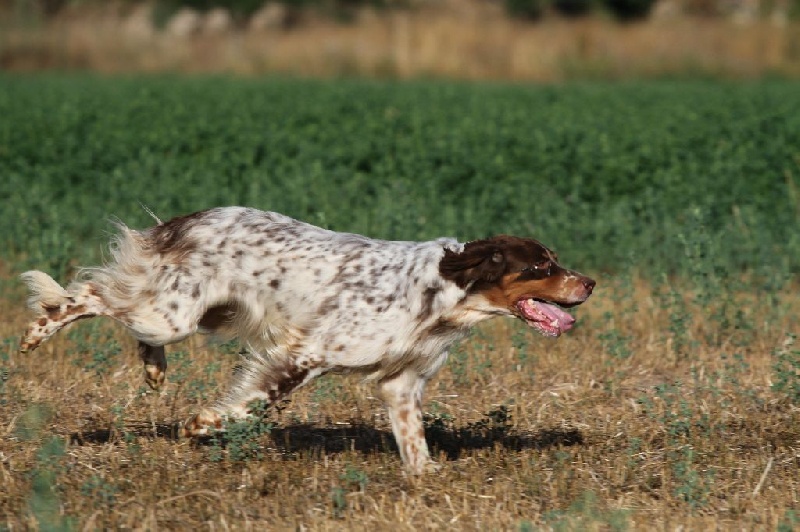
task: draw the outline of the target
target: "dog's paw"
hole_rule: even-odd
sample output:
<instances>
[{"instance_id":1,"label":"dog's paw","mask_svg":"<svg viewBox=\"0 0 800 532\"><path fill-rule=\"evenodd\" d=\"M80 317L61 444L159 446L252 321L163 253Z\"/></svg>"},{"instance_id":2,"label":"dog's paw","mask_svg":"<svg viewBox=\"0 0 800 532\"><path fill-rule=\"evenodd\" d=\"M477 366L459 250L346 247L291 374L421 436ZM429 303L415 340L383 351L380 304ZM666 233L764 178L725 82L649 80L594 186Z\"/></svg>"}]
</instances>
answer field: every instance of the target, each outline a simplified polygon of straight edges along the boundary
<instances>
[{"instance_id":1,"label":"dog's paw","mask_svg":"<svg viewBox=\"0 0 800 532\"><path fill-rule=\"evenodd\" d=\"M20 341L19 352L24 354L29 353L38 348L42 341L42 327L37 325L38 326L32 326L28 328Z\"/></svg>"},{"instance_id":2,"label":"dog's paw","mask_svg":"<svg viewBox=\"0 0 800 532\"><path fill-rule=\"evenodd\" d=\"M154 364L144 364L145 381L152 390L157 391L161 388L165 381L166 371Z\"/></svg>"},{"instance_id":3,"label":"dog's paw","mask_svg":"<svg viewBox=\"0 0 800 532\"><path fill-rule=\"evenodd\" d=\"M203 411L189 418L184 424L181 431L182 436L188 438L206 436L214 431L221 430L223 426L223 418L218 414L209 410L203 410Z\"/></svg>"}]
</instances>

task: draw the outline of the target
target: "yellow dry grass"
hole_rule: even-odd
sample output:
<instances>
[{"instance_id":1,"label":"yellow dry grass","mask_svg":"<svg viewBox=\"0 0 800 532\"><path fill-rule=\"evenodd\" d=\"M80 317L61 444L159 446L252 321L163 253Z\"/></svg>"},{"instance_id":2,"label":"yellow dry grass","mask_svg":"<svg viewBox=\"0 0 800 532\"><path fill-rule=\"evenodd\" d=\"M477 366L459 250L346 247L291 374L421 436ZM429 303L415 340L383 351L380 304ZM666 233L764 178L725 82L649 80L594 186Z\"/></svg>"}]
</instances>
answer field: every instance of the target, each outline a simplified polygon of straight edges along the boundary
<instances>
[{"instance_id":1,"label":"yellow dry grass","mask_svg":"<svg viewBox=\"0 0 800 532\"><path fill-rule=\"evenodd\" d=\"M622 24L598 17L575 21L551 18L539 23L519 22L506 17L500 4L456 1L416 9L379 12L363 9L351 23L345 24L307 14L303 23L290 29L175 38L128 23L119 9L63 18L38 29L7 28L0 37L0 65L9 70L76 69L110 73L133 72L171 72L260 74L280 72L306 76L331 76L352 75L407 78L425 76L479 79L554 81L588 78L620 78L699 74L746 78L767 74L800 75L800 27L797 22L776 23L763 19L744 24L718 18L660 17L642 23Z\"/></svg>"},{"instance_id":2,"label":"yellow dry grass","mask_svg":"<svg viewBox=\"0 0 800 532\"><path fill-rule=\"evenodd\" d=\"M174 438L176 425L202 404L201 393L215 397L237 359L199 336L171 349L168 383L160 393L146 392L133 343L118 326L104 322L86 323L28 355L17 354L14 342L26 324L21 297L4 305L0 400L0 525L14 530L35 528L49 506L53 523L69 518L76 529L147 529L480 530L579 529L773 529L781 523L792 525L800 494L798 408L772 390L774 351L782 345L786 333L798 330L796 298L772 305L751 294L737 299L752 329L722 334L712 308L666 306L643 281L626 297L624 284L606 282L578 312L580 327L556 341L542 338L508 320L492 321L458 347L447 366L428 387L424 410L434 418L427 435L443 467L439 474L410 479L403 476L385 413L369 388L353 378L327 377L302 390L269 416L275 426L271 435L259 438L264 455L247 461L209 460L215 448ZM54 434L67 444L65 453L48 465L41 449ZM613 334L627 336L631 357L614 355ZM673 334L669 328L679 314L686 318L686 329ZM684 355L672 348L678 336L690 342ZM121 354L108 354L109 342L119 342ZM511 421L496 418L504 405ZM46 489L36 485L36 478L50 479Z\"/></svg>"}]
</instances>

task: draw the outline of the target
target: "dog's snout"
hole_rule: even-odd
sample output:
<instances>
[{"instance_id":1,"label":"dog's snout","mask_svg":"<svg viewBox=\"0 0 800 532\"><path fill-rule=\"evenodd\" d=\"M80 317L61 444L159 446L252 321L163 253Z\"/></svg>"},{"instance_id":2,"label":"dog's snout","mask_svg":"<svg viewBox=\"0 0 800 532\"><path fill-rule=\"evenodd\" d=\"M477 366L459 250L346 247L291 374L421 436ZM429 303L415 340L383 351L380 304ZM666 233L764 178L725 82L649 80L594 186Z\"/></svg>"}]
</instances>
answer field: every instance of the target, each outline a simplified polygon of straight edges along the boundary
<instances>
[{"instance_id":1,"label":"dog's snout","mask_svg":"<svg viewBox=\"0 0 800 532\"><path fill-rule=\"evenodd\" d=\"M582 280L582 282L586 290L589 296L592 292L596 284L596 281L592 279L587 277Z\"/></svg>"}]
</instances>

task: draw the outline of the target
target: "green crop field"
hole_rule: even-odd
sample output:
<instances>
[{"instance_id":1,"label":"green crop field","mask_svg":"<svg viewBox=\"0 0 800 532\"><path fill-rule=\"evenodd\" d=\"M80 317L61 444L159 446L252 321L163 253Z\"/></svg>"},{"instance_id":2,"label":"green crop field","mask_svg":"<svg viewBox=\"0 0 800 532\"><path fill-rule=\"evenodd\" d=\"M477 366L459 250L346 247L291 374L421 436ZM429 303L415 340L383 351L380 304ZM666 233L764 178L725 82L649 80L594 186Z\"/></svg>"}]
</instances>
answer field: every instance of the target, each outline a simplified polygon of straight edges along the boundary
<instances>
[{"instance_id":1,"label":"green crop field","mask_svg":"<svg viewBox=\"0 0 800 532\"><path fill-rule=\"evenodd\" d=\"M797 274L800 269L800 83L776 80L747 83L673 81L547 86L449 83L157 77L46 76L0 77L0 309L0 530L140 528L418 529L596 530L659 527L789 530L800 526L800 349L791 343L800 330ZM29 318L17 275L29 268L43 269L64 283L81 267L102 262L113 218L138 228L153 224L142 204L164 219L201 209L233 203L281 212L321 226L387 239L478 238L502 232L538 238L556 250L564 264L597 278L597 293L577 311L580 326L557 341L541 338L517 323L493 321L457 346L425 397L426 431L443 472L418 479L405 479L380 402L357 380L325 376L258 422L231 432L229 439L200 445L175 438L176 425L218 396L236 359L237 346L195 337L169 351L168 385L158 393L145 389L134 344L119 326L98 320L80 324L29 356L16 353L17 341Z\"/></svg>"}]
</instances>

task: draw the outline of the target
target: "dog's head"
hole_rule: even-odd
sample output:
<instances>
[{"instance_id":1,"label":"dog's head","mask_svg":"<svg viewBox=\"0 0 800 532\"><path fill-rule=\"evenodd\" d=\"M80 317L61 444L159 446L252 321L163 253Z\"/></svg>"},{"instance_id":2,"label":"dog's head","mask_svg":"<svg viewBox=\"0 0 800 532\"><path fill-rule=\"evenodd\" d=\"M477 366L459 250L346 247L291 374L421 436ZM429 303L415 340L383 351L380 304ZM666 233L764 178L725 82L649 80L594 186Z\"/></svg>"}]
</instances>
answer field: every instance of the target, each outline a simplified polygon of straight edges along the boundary
<instances>
[{"instance_id":1,"label":"dog's head","mask_svg":"<svg viewBox=\"0 0 800 532\"><path fill-rule=\"evenodd\" d=\"M511 314L521 319L546 336L557 336L573 327L575 319L560 307L572 307L585 301L591 294L596 283L593 279L558 265L556 254L537 240L501 235L486 239L467 243L461 253L447 250L439 265L441 275L466 290L472 295L482 296L498 313Z\"/></svg>"}]
</instances>

